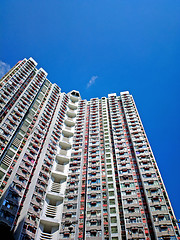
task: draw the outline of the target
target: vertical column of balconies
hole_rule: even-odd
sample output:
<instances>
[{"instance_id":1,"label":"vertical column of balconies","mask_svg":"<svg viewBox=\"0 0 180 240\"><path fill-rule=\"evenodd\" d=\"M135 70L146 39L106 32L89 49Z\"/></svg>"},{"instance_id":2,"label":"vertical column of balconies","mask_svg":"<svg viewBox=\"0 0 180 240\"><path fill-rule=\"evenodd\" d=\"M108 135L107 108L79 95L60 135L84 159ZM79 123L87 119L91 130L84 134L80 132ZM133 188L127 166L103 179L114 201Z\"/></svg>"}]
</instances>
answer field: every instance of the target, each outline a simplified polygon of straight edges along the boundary
<instances>
[{"instance_id":1,"label":"vertical column of balconies","mask_svg":"<svg viewBox=\"0 0 180 240\"><path fill-rule=\"evenodd\" d=\"M16 101L15 106L11 109L3 120L1 124L0 131L0 143L1 141L0 155L2 156L13 136L16 130L17 130L25 115L32 103L43 83L46 77L46 73L44 71L40 70L39 70L34 78L29 80L29 83L24 92L22 93L20 98Z\"/></svg>"},{"instance_id":2,"label":"vertical column of balconies","mask_svg":"<svg viewBox=\"0 0 180 240\"><path fill-rule=\"evenodd\" d=\"M3 85L0 89L0 122L2 122L3 118L7 115L9 111L15 103L28 84L31 80L35 73L34 69L37 64L33 59L29 59L27 62L22 65L22 64L19 65L14 72L14 74L11 73L9 77L6 78L7 82L3 84Z\"/></svg>"},{"instance_id":3,"label":"vertical column of balconies","mask_svg":"<svg viewBox=\"0 0 180 240\"><path fill-rule=\"evenodd\" d=\"M33 151L37 151L38 155L35 161L34 167L31 173L30 178L21 202L21 209L19 209L20 217L17 217L15 223L16 224L15 233L16 239L31 238L35 238L36 233L40 218L40 214L43 206L47 208L45 198L49 183L49 181L53 163L56 156L57 148L60 136L60 134L54 132L54 128L55 129L60 117L58 114L58 107L60 96L60 89L55 85L53 85L44 109L42 109L42 113L35 131L29 143L28 149L32 152ZM48 211L55 217L56 212L53 208ZM53 203L55 202L53 198Z\"/></svg>"},{"instance_id":4,"label":"vertical column of balconies","mask_svg":"<svg viewBox=\"0 0 180 240\"><path fill-rule=\"evenodd\" d=\"M77 104L78 98L72 100L71 95L70 93L69 95L67 109L64 122L61 139L60 140L60 148L59 155L60 162L57 164L63 164L67 168L65 173L65 177L62 190L63 196L63 198L65 201L64 196L66 187L68 171L72 145L72 141L74 130L75 123L76 119L77 109ZM61 215L60 222L61 222L63 210L63 207L61 210L60 217ZM59 230L61 226L61 225L59 222ZM56 167L60 167L59 165ZM59 234L58 237L59 239Z\"/></svg>"},{"instance_id":5,"label":"vertical column of balconies","mask_svg":"<svg viewBox=\"0 0 180 240\"><path fill-rule=\"evenodd\" d=\"M142 227L143 229L143 233L147 240L151 236L152 240L156 237L152 234L152 226L150 221L149 220L149 215L147 211L147 207L144 200L144 192L143 190L141 181L137 166L135 159L134 153L132 150L132 145L130 136L125 118L124 112L120 102L118 102L119 107L123 124L123 130L125 134L125 143L126 143L130 161L129 163L130 165L133 178L134 186L136 190L137 198L137 203L139 206L140 212L141 214L139 218L137 216L136 224L134 224L136 229L136 231L132 227L131 218L129 221L129 218L125 219L126 221L126 226L128 233L128 237L132 238L131 237L131 236L134 232L135 231L138 235L142 235ZM127 226L129 222L131 225Z\"/></svg>"},{"instance_id":6,"label":"vertical column of balconies","mask_svg":"<svg viewBox=\"0 0 180 240\"><path fill-rule=\"evenodd\" d=\"M59 155L65 158L69 161L70 157L72 143L72 139L75 123L75 119L73 119L73 115L74 117L73 113L76 113L77 107L77 103L75 103L71 100L69 100L67 107L67 112L69 113L66 113L64 121L63 132L64 133L61 137L60 142L60 148ZM63 110L66 111L65 107ZM67 95L66 97L69 99ZM70 115L71 113L72 115ZM69 117L70 116L72 117Z\"/></svg>"},{"instance_id":7,"label":"vertical column of balconies","mask_svg":"<svg viewBox=\"0 0 180 240\"><path fill-rule=\"evenodd\" d=\"M68 168L68 164L67 159L62 157L59 153L59 143L63 133L62 133L64 118L65 120L67 106L69 99L65 93L61 94L61 99L58 104L56 112L59 111L58 116L54 115L54 118L51 125L52 131L52 135L49 134L50 138L48 141L49 142L45 152L45 158L42 166L42 170L47 164L50 164L48 181L48 185L45 192L43 199L44 199L43 203L43 207L40 219L40 223L36 238L44 240L45 239L58 239L58 232L60 224L62 211L63 200L63 196L65 188L65 185Z\"/></svg>"},{"instance_id":8,"label":"vertical column of balconies","mask_svg":"<svg viewBox=\"0 0 180 240\"><path fill-rule=\"evenodd\" d=\"M114 119L117 118L118 112L115 105L114 107L112 101L116 96L116 94L109 94L108 97L108 103L109 119L109 130L111 135L112 153L114 168L114 172L116 183L117 194L118 206L119 214L121 229L121 237L122 239L126 239L125 224L123 206L122 201L122 197L121 195L119 178L118 171L118 164L116 156L117 147L115 141L116 141L115 137L116 133L115 131L117 130L117 133L121 127L121 121L119 121L119 120L115 122L117 129L114 126Z\"/></svg>"},{"instance_id":9,"label":"vertical column of balconies","mask_svg":"<svg viewBox=\"0 0 180 240\"><path fill-rule=\"evenodd\" d=\"M16 88L17 84L17 82L12 81L13 77L22 67L27 61L27 59L25 59L19 62L8 72L0 79L0 92L4 92L2 91L1 90L5 87L3 86L7 86L7 90L8 88L10 92ZM1 111L6 104L7 100L2 97L2 94L0 97L0 113ZM6 87L5 88L6 90Z\"/></svg>"},{"instance_id":10,"label":"vertical column of balconies","mask_svg":"<svg viewBox=\"0 0 180 240\"><path fill-rule=\"evenodd\" d=\"M29 111L23 122L23 123L19 128L16 133L14 139L10 145L8 150L3 159L1 164L0 171L1 181L0 192L1 196L5 190L6 191L7 188L13 177L14 172L16 171L17 163L19 159L21 153L26 143L28 138L31 133L34 126L37 120L37 118L44 104L45 100L46 100L50 89L49 84L50 86L50 81L46 80L44 85L40 92L38 93L37 98L34 102L29 110Z\"/></svg>"},{"instance_id":11,"label":"vertical column of balconies","mask_svg":"<svg viewBox=\"0 0 180 240\"><path fill-rule=\"evenodd\" d=\"M119 182L119 186L117 189L121 190L118 194L119 198L120 207L120 213L122 210L121 225L124 231L126 228L126 238L130 239L134 237L145 239L149 239L148 227L146 221L144 213L144 209L142 205L142 200L140 197L140 191L138 181L138 175L136 171L136 167L133 163L133 157L130 150L131 146L129 139L130 137L128 133L126 124L124 122L122 112L115 94L109 97L109 103L111 119L111 123L113 131L112 130L115 149L115 158L117 170L116 175L117 175L116 182Z\"/></svg>"},{"instance_id":12,"label":"vertical column of balconies","mask_svg":"<svg viewBox=\"0 0 180 240\"><path fill-rule=\"evenodd\" d=\"M105 152L104 150L106 164L105 162L106 172L106 186L105 188L107 189L106 193L108 197L107 196L108 208L108 214L106 222L108 223L109 227L109 235L110 239L116 240L117 239L122 239L121 234L121 229L119 213L118 204L118 197L116 189L115 168L115 166L113 160L113 143L111 139L110 124L110 115L109 115L107 99L105 98L101 98L102 104L102 114L103 122L104 142Z\"/></svg>"},{"instance_id":13,"label":"vertical column of balconies","mask_svg":"<svg viewBox=\"0 0 180 240\"><path fill-rule=\"evenodd\" d=\"M3 197L5 198L1 207L1 215L4 219L4 221L10 226L14 225L13 224L15 216L16 218L15 225L17 220L17 219L23 206L23 203L26 198L26 193L27 195L28 190L38 158L41 152L41 150L43 143L42 139L46 136L46 132L48 131L48 127L49 123L47 125L44 118L41 114L41 116L38 122L37 122L33 132L31 136L28 140L26 147L22 152L18 163L11 178L10 184ZM9 195L15 196L16 197L16 201L8 200ZM34 143L33 140L35 138L39 139L38 144ZM7 209L9 208L13 209L13 211L8 213ZM21 207L20 205L19 207L20 203L21 201Z\"/></svg>"},{"instance_id":14,"label":"vertical column of balconies","mask_svg":"<svg viewBox=\"0 0 180 240\"><path fill-rule=\"evenodd\" d=\"M132 142L132 148L135 156L134 160L134 164L136 164L142 186L141 187L141 191L144 195L143 204L145 209L145 213L149 224L149 228L151 236L151 239L157 238L158 239L176 239L179 235L178 227L175 221L173 222L175 218L173 211L171 207L170 202L161 177L155 160L140 119L134 102L132 98L127 91L121 94L122 104Z\"/></svg>"},{"instance_id":15,"label":"vertical column of balconies","mask_svg":"<svg viewBox=\"0 0 180 240\"><path fill-rule=\"evenodd\" d=\"M40 230L38 234L37 238L44 240L45 239L58 239L58 231L60 227L62 212L63 202L66 185L68 170L69 160L71 151L72 143L72 137L73 135L76 116L77 103L78 97L74 102L74 98L71 98L71 94L68 95L64 94L63 99L64 100L61 105L61 113L63 113L63 119L62 119L64 123L62 127L62 132L59 143L59 148L57 152L56 158L52 169L51 178L50 178L48 191L47 193L42 215L40 222Z\"/></svg>"},{"instance_id":16,"label":"vertical column of balconies","mask_svg":"<svg viewBox=\"0 0 180 240\"><path fill-rule=\"evenodd\" d=\"M104 136L103 119L102 108L104 108L104 104L105 98L103 98L103 99L99 101L99 111L100 129L100 153L102 177L102 190L103 208L103 220L102 220L104 227L104 238L105 240L109 240L110 235L109 220L109 210L108 212L109 201L107 189L106 182L107 184L106 178L106 174L105 157L105 141Z\"/></svg>"},{"instance_id":17,"label":"vertical column of balconies","mask_svg":"<svg viewBox=\"0 0 180 240\"><path fill-rule=\"evenodd\" d=\"M2 194L9 178L12 172L21 153L27 139L36 121L37 115L34 119L34 116L39 114L40 109L44 103L45 100L42 98L46 98L48 93L47 92L45 97L44 93L46 92L48 81L44 81L45 74L43 78L38 75L37 77L30 85L25 96L22 96L16 105L17 110L15 110L8 115L3 125L4 130L9 129L9 135L7 140L6 138L6 148L8 145L7 151L1 156L0 173L1 184L0 189L0 194ZM38 91L39 87L35 85L38 83L40 85L43 83L43 87ZM19 118L15 117L18 112L20 114ZM31 92L31 97L27 95Z\"/></svg>"},{"instance_id":18,"label":"vertical column of balconies","mask_svg":"<svg viewBox=\"0 0 180 240\"><path fill-rule=\"evenodd\" d=\"M25 57L24 59L16 63L15 66L10 69L0 80L0 89L6 84L19 69L27 62L27 60Z\"/></svg>"},{"instance_id":19,"label":"vertical column of balconies","mask_svg":"<svg viewBox=\"0 0 180 240\"><path fill-rule=\"evenodd\" d=\"M84 177L81 173L83 168L84 146L84 140L85 138L84 133L85 129L86 111L86 101L79 101L77 113L76 122L73 139L73 143L69 165L69 170L65 195L63 213L62 218L60 235L60 239L66 239L64 238L73 239L78 239L79 228L78 221L79 223L80 212L81 205L80 204L84 202L84 194L82 189L83 187L83 181L85 181Z\"/></svg>"},{"instance_id":20,"label":"vertical column of balconies","mask_svg":"<svg viewBox=\"0 0 180 240\"><path fill-rule=\"evenodd\" d=\"M100 150L100 134L99 111L99 99L90 99L90 111L89 132L89 136L88 157L87 190L87 194L86 205L87 203L86 212L86 231L85 235L87 240L92 238L95 239L104 239L103 218L103 209L102 204L103 206L102 195L102 180L101 173Z\"/></svg>"},{"instance_id":21,"label":"vertical column of balconies","mask_svg":"<svg viewBox=\"0 0 180 240\"><path fill-rule=\"evenodd\" d=\"M84 112L86 113L85 123L84 124L84 129L85 129L83 142L84 144L84 151L83 156L84 154L82 161L81 166L81 191L79 209L80 207L79 222L78 220L79 225L78 234L78 239L82 240L85 239L86 223L86 210L87 204L86 206L87 190L87 183L88 165L88 153L89 135L89 111L90 109L89 104L88 106L86 101Z\"/></svg>"}]
</instances>

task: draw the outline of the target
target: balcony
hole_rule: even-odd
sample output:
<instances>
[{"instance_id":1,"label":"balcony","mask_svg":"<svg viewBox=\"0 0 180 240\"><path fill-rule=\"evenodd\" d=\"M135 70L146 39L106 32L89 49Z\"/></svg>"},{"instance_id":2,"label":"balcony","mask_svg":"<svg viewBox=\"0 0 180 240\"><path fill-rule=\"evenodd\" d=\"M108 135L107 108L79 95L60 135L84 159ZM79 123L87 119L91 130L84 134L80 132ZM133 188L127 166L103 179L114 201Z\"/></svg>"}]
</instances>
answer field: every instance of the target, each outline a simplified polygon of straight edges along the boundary
<instances>
[{"instance_id":1,"label":"balcony","mask_svg":"<svg viewBox=\"0 0 180 240\"><path fill-rule=\"evenodd\" d=\"M64 120L66 121L65 122L66 126L71 127L72 127L76 124L75 123L72 118L68 118Z\"/></svg>"},{"instance_id":2,"label":"balcony","mask_svg":"<svg viewBox=\"0 0 180 240\"><path fill-rule=\"evenodd\" d=\"M62 150L61 150L59 154L61 155L56 155L56 159L58 163L64 163L64 162L68 163L70 158L71 157L66 156L67 152L68 151Z\"/></svg>"},{"instance_id":3,"label":"balcony","mask_svg":"<svg viewBox=\"0 0 180 240\"><path fill-rule=\"evenodd\" d=\"M76 110L77 108L77 104L72 102L71 101L68 105L68 107L72 110Z\"/></svg>"},{"instance_id":4,"label":"balcony","mask_svg":"<svg viewBox=\"0 0 180 240\"><path fill-rule=\"evenodd\" d=\"M45 220L46 219L41 219L40 223L41 227L40 229L39 227L38 235L37 233L36 239L45 240L54 240L58 239L58 232L59 224L54 222L48 221L47 219ZM44 230L41 230L42 229Z\"/></svg>"},{"instance_id":5,"label":"balcony","mask_svg":"<svg viewBox=\"0 0 180 240\"><path fill-rule=\"evenodd\" d=\"M69 150L71 147L71 142L70 144L69 139L64 137L64 138L59 141L60 147L64 150Z\"/></svg>"},{"instance_id":6,"label":"balcony","mask_svg":"<svg viewBox=\"0 0 180 240\"><path fill-rule=\"evenodd\" d=\"M70 98L73 102L77 102L79 98L79 97L71 94L70 97Z\"/></svg>"},{"instance_id":7,"label":"balcony","mask_svg":"<svg viewBox=\"0 0 180 240\"><path fill-rule=\"evenodd\" d=\"M40 236L40 240L51 240L53 237L53 235L51 234L42 232Z\"/></svg>"},{"instance_id":8,"label":"balcony","mask_svg":"<svg viewBox=\"0 0 180 240\"><path fill-rule=\"evenodd\" d=\"M66 137L68 137L68 138L73 136L73 131L72 133L71 128L67 127L66 128L62 130L63 135Z\"/></svg>"},{"instance_id":9,"label":"balcony","mask_svg":"<svg viewBox=\"0 0 180 240\"><path fill-rule=\"evenodd\" d=\"M53 182L51 186L51 192L54 192L59 194L61 190L61 184L59 183Z\"/></svg>"},{"instance_id":10,"label":"balcony","mask_svg":"<svg viewBox=\"0 0 180 240\"><path fill-rule=\"evenodd\" d=\"M56 164L56 168L53 170L52 171L52 176L55 178L61 179L66 177L66 175L62 172L65 170L64 165L58 164ZM60 168L58 169L62 171L58 171L55 169Z\"/></svg>"},{"instance_id":11,"label":"balcony","mask_svg":"<svg viewBox=\"0 0 180 240\"><path fill-rule=\"evenodd\" d=\"M46 208L46 212L45 213L46 217L48 217L55 218L57 213L57 206L52 205L48 204Z\"/></svg>"},{"instance_id":12,"label":"balcony","mask_svg":"<svg viewBox=\"0 0 180 240\"><path fill-rule=\"evenodd\" d=\"M62 174L64 173L59 173L55 171L52 171L52 178L50 179L50 183L48 189L49 194L57 196L61 196L62 198L62 194L64 194L66 179L66 175Z\"/></svg>"},{"instance_id":13,"label":"balcony","mask_svg":"<svg viewBox=\"0 0 180 240\"><path fill-rule=\"evenodd\" d=\"M24 229L23 228L22 233L26 235L27 233L28 237L35 238L35 234L33 232L26 230L28 229Z\"/></svg>"},{"instance_id":14,"label":"balcony","mask_svg":"<svg viewBox=\"0 0 180 240\"><path fill-rule=\"evenodd\" d=\"M10 166L12 159L10 156L7 155L3 158L2 163L5 164L6 166Z\"/></svg>"},{"instance_id":15,"label":"balcony","mask_svg":"<svg viewBox=\"0 0 180 240\"><path fill-rule=\"evenodd\" d=\"M69 109L67 112L68 117L72 118L76 117L76 113L73 111Z\"/></svg>"}]
</instances>

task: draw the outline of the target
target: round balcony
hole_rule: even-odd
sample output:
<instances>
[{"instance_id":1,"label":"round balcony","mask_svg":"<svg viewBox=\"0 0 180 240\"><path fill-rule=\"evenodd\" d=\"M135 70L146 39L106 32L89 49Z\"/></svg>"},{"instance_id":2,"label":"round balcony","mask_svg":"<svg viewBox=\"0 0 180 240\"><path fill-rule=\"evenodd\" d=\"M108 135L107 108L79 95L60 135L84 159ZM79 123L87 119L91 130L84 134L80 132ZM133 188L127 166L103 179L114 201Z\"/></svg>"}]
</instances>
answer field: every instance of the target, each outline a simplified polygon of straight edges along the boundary
<instances>
[{"instance_id":1,"label":"round balcony","mask_svg":"<svg viewBox=\"0 0 180 240\"><path fill-rule=\"evenodd\" d=\"M71 127L72 127L76 124L75 123L71 118L67 118L66 120L65 118L65 122L66 126Z\"/></svg>"},{"instance_id":2,"label":"round balcony","mask_svg":"<svg viewBox=\"0 0 180 240\"><path fill-rule=\"evenodd\" d=\"M63 135L66 137L72 137L73 136L73 132L71 132L71 130L67 128L66 128L62 130Z\"/></svg>"},{"instance_id":3,"label":"round balcony","mask_svg":"<svg viewBox=\"0 0 180 240\"><path fill-rule=\"evenodd\" d=\"M68 111L67 109L67 113L68 117L72 118L76 117L76 113L73 111L69 109Z\"/></svg>"},{"instance_id":4,"label":"round balcony","mask_svg":"<svg viewBox=\"0 0 180 240\"><path fill-rule=\"evenodd\" d=\"M63 151L62 149L58 155L56 155L56 159L58 163L70 162L69 161L70 159L71 158L61 153L61 151Z\"/></svg>"},{"instance_id":5,"label":"round balcony","mask_svg":"<svg viewBox=\"0 0 180 240\"><path fill-rule=\"evenodd\" d=\"M70 97L70 98L73 102L77 102L79 98L79 97L71 94Z\"/></svg>"},{"instance_id":6,"label":"round balcony","mask_svg":"<svg viewBox=\"0 0 180 240\"><path fill-rule=\"evenodd\" d=\"M78 91L74 90L72 92L71 90L70 98L73 102L77 102L79 100L80 94Z\"/></svg>"},{"instance_id":7,"label":"round balcony","mask_svg":"<svg viewBox=\"0 0 180 240\"><path fill-rule=\"evenodd\" d=\"M65 136L63 139L59 141L59 142L61 149L65 150L69 150L71 147L71 143L69 142L69 138L65 138Z\"/></svg>"},{"instance_id":8,"label":"round balcony","mask_svg":"<svg viewBox=\"0 0 180 240\"><path fill-rule=\"evenodd\" d=\"M76 110L77 108L77 104L72 102L71 101L68 105L68 107L72 110Z\"/></svg>"}]
</instances>

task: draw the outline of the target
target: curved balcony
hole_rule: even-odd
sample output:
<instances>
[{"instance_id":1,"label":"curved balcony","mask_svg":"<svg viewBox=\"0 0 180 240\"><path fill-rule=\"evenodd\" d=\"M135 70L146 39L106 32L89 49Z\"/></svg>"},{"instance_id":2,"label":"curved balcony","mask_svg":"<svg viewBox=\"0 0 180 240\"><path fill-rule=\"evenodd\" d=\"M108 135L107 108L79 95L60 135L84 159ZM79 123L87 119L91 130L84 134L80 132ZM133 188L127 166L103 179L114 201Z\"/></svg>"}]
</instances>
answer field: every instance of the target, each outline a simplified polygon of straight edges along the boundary
<instances>
[{"instance_id":1,"label":"curved balcony","mask_svg":"<svg viewBox=\"0 0 180 240\"><path fill-rule=\"evenodd\" d=\"M69 138L63 137L64 138L59 141L60 147L64 150L69 150L71 147L71 143L69 142Z\"/></svg>"},{"instance_id":2,"label":"curved balcony","mask_svg":"<svg viewBox=\"0 0 180 240\"><path fill-rule=\"evenodd\" d=\"M57 180L58 178L58 181L65 179L66 179L66 175L61 171L60 173L60 171L52 170L52 177L53 177Z\"/></svg>"},{"instance_id":3,"label":"curved balcony","mask_svg":"<svg viewBox=\"0 0 180 240\"><path fill-rule=\"evenodd\" d=\"M69 102L68 107L72 110L76 110L77 108L77 104L72 102Z\"/></svg>"},{"instance_id":4,"label":"curved balcony","mask_svg":"<svg viewBox=\"0 0 180 240\"><path fill-rule=\"evenodd\" d=\"M63 135L66 137L72 137L73 136L73 132L68 128L66 128L62 130Z\"/></svg>"},{"instance_id":5,"label":"curved balcony","mask_svg":"<svg viewBox=\"0 0 180 240\"><path fill-rule=\"evenodd\" d=\"M71 127L73 127L75 124L76 123L72 120L74 119L68 118L64 120L66 121L65 122L66 126Z\"/></svg>"},{"instance_id":6,"label":"curved balcony","mask_svg":"<svg viewBox=\"0 0 180 240\"><path fill-rule=\"evenodd\" d=\"M64 196L62 195L65 193L59 192L61 193L51 192L53 191L48 191L47 193L47 197L50 198L51 198L57 201L63 201Z\"/></svg>"},{"instance_id":7,"label":"curved balcony","mask_svg":"<svg viewBox=\"0 0 180 240\"><path fill-rule=\"evenodd\" d=\"M56 155L56 159L58 162L59 163L69 162L70 157L63 155L65 154L61 155L62 150L63 151L62 149L58 155ZM67 151L66 150L66 152L67 152Z\"/></svg>"},{"instance_id":8,"label":"curved balcony","mask_svg":"<svg viewBox=\"0 0 180 240\"><path fill-rule=\"evenodd\" d=\"M44 240L53 240L58 239L58 232L59 226L59 222L54 220L51 218L42 218L40 221L41 229L42 227L43 231L39 229L39 231L37 235L37 239Z\"/></svg>"},{"instance_id":9,"label":"curved balcony","mask_svg":"<svg viewBox=\"0 0 180 240\"><path fill-rule=\"evenodd\" d=\"M79 97L71 94L70 97L70 98L73 102L77 102L79 99Z\"/></svg>"},{"instance_id":10,"label":"curved balcony","mask_svg":"<svg viewBox=\"0 0 180 240\"><path fill-rule=\"evenodd\" d=\"M68 117L72 118L76 117L76 113L73 111L69 109L69 111L68 109L66 114L68 115Z\"/></svg>"}]
</instances>

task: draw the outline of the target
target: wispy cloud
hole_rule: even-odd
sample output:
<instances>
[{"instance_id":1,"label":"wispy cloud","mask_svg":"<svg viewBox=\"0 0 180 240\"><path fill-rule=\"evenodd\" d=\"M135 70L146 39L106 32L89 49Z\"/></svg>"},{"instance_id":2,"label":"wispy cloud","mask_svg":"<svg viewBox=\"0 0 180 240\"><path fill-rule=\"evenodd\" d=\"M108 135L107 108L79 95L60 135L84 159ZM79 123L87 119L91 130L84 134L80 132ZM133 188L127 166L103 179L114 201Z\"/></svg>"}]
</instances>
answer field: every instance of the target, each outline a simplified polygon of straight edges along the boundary
<instances>
[{"instance_id":1,"label":"wispy cloud","mask_svg":"<svg viewBox=\"0 0 180 240\"><path fill-rule=\"evenodd\" d=\"M97 76L92 76L87 85L87 89L88 88L95 83L95 80L99 77Z\"/></svg>"},{"instance_id":2,"label":"wispy cloud","mask_svg":"<svg viewBox=\"0 0 180 240\"><path fill-rule=\"evenodd\" d=\"M2 78L10 69L10 65L0 60L0 78Z\"/></svg>"}]
</instances>

